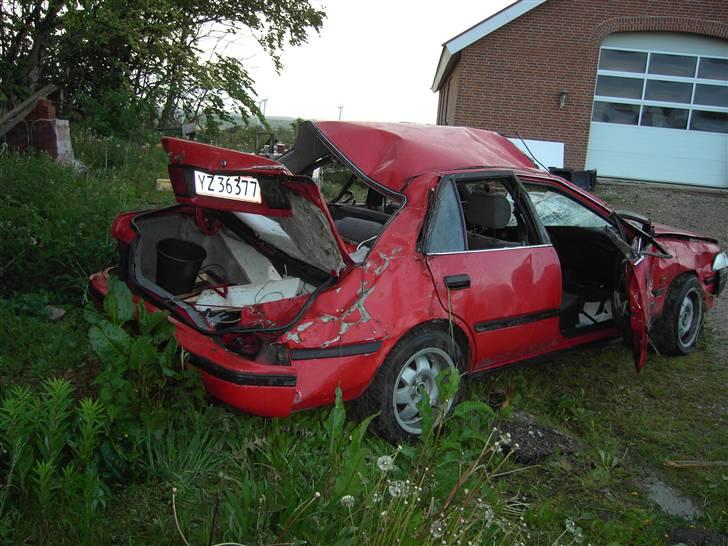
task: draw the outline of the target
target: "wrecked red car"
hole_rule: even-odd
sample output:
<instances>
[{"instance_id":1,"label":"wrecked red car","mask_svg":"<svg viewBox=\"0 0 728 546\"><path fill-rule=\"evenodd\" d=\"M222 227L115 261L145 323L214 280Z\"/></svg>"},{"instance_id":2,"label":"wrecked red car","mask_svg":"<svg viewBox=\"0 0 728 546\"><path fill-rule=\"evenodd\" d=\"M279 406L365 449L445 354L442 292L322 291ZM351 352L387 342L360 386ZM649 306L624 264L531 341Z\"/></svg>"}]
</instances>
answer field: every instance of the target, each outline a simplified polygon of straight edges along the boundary
<instances>
[{"instance_id":1,"label":"wrecked red car","mask_svg":"<svg viewBox=\"0 0 728 546\"><path fill-rule=\"evenodd\" d=\"M438 375L449 368L473 374L594 342L625 336L633 348L637 371L645 364L649 337L662 354L686 354L695 348L706 311L728 282L728 259L713 239L655 223L638 214L614 210L589 193L534 166L510 141L493 132L465 128L381 123L308 122L301 126L295 147L276 161L190 141L163 138L178 206L118 216L112 228L120 252L120 267L91 276L92 291L101 298L108 292L108 275L117 275L149 306L170 311L178 340L200 372L208 393L230 405L253 414L276 417L334 402L337 387L367 413L379 412L375 429L394 441L421 433L420 400L424 389L433 403L439 401Z\"/></svg>"}]
</instances>

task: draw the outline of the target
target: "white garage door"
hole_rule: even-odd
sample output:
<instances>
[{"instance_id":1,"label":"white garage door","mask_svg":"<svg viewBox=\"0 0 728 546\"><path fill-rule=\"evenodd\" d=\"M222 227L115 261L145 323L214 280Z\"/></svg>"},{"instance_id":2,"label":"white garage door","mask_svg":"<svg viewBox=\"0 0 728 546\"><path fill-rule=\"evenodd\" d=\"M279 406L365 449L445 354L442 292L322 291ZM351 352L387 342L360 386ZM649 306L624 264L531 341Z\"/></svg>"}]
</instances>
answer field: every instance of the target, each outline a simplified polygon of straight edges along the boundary
<instances>
[{"instance_id":1,"label":"white garage door","mask_svg":"<svg viewBox=\"0 0 728 546\"><path fill-rule=\"evenodd\" d=\"M608 36L601 46L586 163L587 169L597 169L602 176L728 188L728 41L671 33L618 33Z\"/></svg>"}]
</instances>

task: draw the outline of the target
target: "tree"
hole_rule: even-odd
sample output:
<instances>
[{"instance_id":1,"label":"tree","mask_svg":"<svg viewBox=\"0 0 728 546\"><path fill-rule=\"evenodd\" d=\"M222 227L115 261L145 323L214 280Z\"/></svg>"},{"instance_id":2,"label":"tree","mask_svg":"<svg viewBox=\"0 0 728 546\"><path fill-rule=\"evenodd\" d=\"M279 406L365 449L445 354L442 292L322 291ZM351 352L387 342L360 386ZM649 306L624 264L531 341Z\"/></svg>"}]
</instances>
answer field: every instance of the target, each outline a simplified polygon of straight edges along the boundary
<instances>
[{"instance_id":1,"label":"tree","mask_svg":"<svg viewBox=\"0 0 728 546\"><path fill-rule=\"evenodd\" d=\"M241 29L248 31L271 57L277 68L281 67L281 52L286 45L297 45L305 42L309 31L321 29L325 14L306 0L72 0L65 1L15 0L9 2L0 0L0 100L12 105L43 83L57 83L64 91L63 110L84 116L104 108L146 118L150 124L165 126L184 120L212 124L229 118L230 110L237 111L245 121L252 116L262 117L255 98L254 84L241 59L227 51Z\"/></svg>"}]
</instances>

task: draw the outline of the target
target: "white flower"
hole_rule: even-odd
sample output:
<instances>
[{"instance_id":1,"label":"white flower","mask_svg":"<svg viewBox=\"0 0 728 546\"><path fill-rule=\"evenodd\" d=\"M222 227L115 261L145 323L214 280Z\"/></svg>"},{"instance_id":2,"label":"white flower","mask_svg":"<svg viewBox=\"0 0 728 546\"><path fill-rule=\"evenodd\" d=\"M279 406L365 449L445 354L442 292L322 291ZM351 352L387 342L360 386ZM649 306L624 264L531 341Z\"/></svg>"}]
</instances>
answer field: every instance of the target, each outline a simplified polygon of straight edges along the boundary
<instances>
[{"instance_id":1,"label":"white flower","mask_svg":"<svg viewBox=\"0 0 728 546\"><path fill-rule=\"evenodd\" d=\"M442 521L436 519L431 525L430 531L431 535L435 538L439 538L443 536L444 531L444 527Z\"/></svg>"},{"instance_id":2,"label":"white flower","mask_svg":"<svg viewBox=\"0 0 728 546\"><path fill-rule=\"evenodd\" d=\"M355 498L351 495L345 495L341 497L340 501L343 506L349 509L350 509L354 506L355 502Z\"/></svg>"},{"instance_id":3,"label":"white flower","mask_svg":"<svg viewBox=\"0 0 728 546\"><path fill-rule=\"evenodd\" d=\"M393 458L387 455L382 455L377 460L377 466L382 472L386 472L390 471L393 467L393 462L394 464Z\"/></svg>"},{"instance_id":4,"label":"white flower","mask_svg":"<svg viewBox=\"0 0 728 546\"><path fill-rule=\"evenodd\" d=\"M393 481L389 483L388 490L390 495L395 498L406 495L406 487L404 482L397 480L398 481Z\"/></svg>"},{"instance_id":5,"label":"white flower","mask_svg":"<svg viewBox=\"0 0 728 546\"><path fill-rule=\"evenodd\" d=\"M486 506L483 510L482 508L483 514L483 516L485 523L486 526L490 526L493 521L495 518L495 514L491 507Z\"/></svg>"}]
</instances>

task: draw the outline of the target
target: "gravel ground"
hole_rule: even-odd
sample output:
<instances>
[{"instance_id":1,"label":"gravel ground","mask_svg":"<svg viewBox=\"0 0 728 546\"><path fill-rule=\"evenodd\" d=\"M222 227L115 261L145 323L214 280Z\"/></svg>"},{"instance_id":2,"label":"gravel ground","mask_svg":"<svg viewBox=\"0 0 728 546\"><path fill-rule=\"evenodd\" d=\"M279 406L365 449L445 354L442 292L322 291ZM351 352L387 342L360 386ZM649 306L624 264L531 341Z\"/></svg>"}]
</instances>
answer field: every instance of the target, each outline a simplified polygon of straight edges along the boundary
<instances>
[{"instance_id":1,"label":"gravel ground","mask_svg":"<svg viewBox=\"0 0 728 546\"><path fill-rule=\"evenodd\" d=\"M647 214L653 221L701 233L717 239L723 249L728 249L728 191L716 192L648 185L602 182L597 184L595 194L613 206ZM724 292L708 315L705 328L714 332L717 348L722 360L728 361L728 293Z\"/></svg>"}]
</instances>

